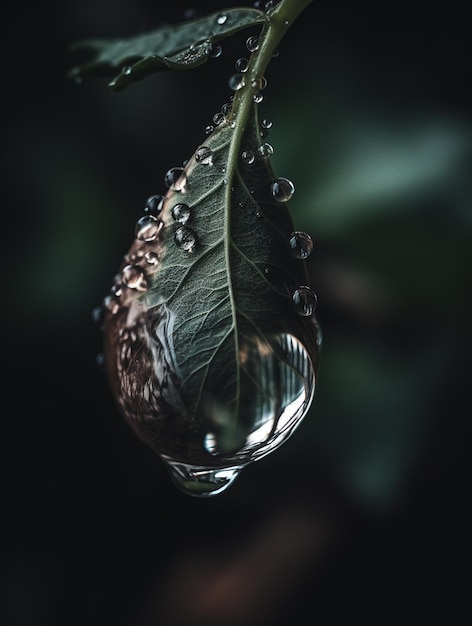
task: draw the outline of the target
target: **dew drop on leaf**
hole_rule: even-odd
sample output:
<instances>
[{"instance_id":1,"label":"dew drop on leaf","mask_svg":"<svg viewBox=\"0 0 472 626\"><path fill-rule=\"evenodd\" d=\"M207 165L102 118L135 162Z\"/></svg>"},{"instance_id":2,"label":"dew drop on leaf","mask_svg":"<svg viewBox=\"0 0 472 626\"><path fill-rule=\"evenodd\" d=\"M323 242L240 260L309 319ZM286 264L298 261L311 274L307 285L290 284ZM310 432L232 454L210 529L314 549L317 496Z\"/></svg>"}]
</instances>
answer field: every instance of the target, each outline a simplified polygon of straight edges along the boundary
<instances>
[{"instance_id":1,"label":"dew drop on leaf","mask_svg":"<svg viewBox=\"0 0 472 626\"><path fill-rule=\"evenodd\" d=\"M292 256L296 258L304 260L308 258L311 254L313 250L313 242L312 237L308 234L304 232L300 231L294 231L290 236L289 241L289 245Z\"/></svg>"},{"instance_id":2,"label":"dew drop on leaf","mask_svg":"<svg viewBox=\"0 0 472 626\"><path fill-rule=\"evenodd\" d=\"M154 241L157 237L162 227L162 222L158 220L152 215L145 215L137 221L136 225L135 230L136 237L140 240L148 242Z\"/></svg>"},{"instance_id":3,"label":"dew drop on leaf","mask_svg":"<svg viewBox=\"0 0 472 626\"><path fill-rule=\"evenodd\" d=\"M196 245L197 240L195 232L190 228L185 226L181 226L176 230L174 238L176 245L180 248L187 252L194 252Z\"/></svg>"},{"instance_id":4,"label":"dew drop on leaf","mask_svg":"<svg viewBox=\"0 0 472 626\"><path fill-rule=\"evenodd\" d=\"M183 203L177 203L172 209L171 214L173 219L178 222L182 224L186 223L190 217L191 213L191 209L187 204Z\"/></svg>"},{"instance_id":5,"label":"dew drop on leaf","mask_svg":"<svg viewBox=\"0 0 472 626\"><path fill-rule=\"evenodd\" d=\"M148 198L145 205L144 212L156 216L160 214L163 208L163 204L164 196L157 194L158 195L153 195Z\"/></svg>"},{"instance_id":6,"label":"dew drop on leaf","mask_svg":"<svg viewBox=\"0 0 472 626\"><path fill-rule=\"evenodd\" d=\"M195 160L199 163L203 165L212 165L213 159L213 155L212 151L209 147L205 146L200 146L195 153Z\"/></svg>"},{"instance_id":7,"label":"dew drop on leaf","mask_svg":"<svg viewBox=\"0 0 472 626\"><path fill-rule=\"evenodd\" d=\"M205 129L205 134L207 135L211 134L214 130L214 126L212 125L207 125Z\"/></svg>"},{"instance_id":8,"label":"dew drop on leaf","mask_svg":"<svg viewBox=\"0 0 472 626\"><path fill-rule=\"evenodd\" d=\"M157 264L159 259L158 254L154 251L150 250L145 253L144 257L146 261L149 265L153 266Z\"/></svg>"},{"instance_id":9,"label":"dew drop on leaf","mask_svg":"<svg viewBox=\"0 0 472 626\"><path fill-rule=\"evenodd\" d=\"M310 287L306 286L301 286L293 292L292 296L292 300L296 311L299 315L308 317L312 315L316 309L317 303L317 298L315 294Z\"/></svg>"},{"instance_id":10,"label":"dew drop on leaf","mask_svg":"<svg viewBox=\"0 0 472 626\"><path fill-rule=\"evenodd\" d=\"M183 167L175 167L170 169L169 169L165 176L165 183L167 187L173 191L181 191L185 188L186 182L186 175Z\"/></svg>"},{"instance_id":11,"label":"dew drop on leaf","mask_svg":"<svg viewBox=\"0 0 472 626\"><path fill-rule=\"evenodd\" d=\"M145 274L143 270L139 267L134 265L127 265L122 269L121 276L124 285L132 289L143 292L147 290L148 286Z\"/></svg>"},{"instance_id":12,"label":"dew drop on leaf","mask_svg":"<svg viewBox=\"0 0 472 626\"><path fill-rule=\"evenodd\" d=\"M252 164L255 160L255 156L253 152L251 151L243 151L241 154L241 158L244 163L248 164Z\"/></svg>"},{"instance_id":13,"label":"dew drop on leaf","mask_svg":"<svg viewBox=\"0 0 472 626\"><path fill-rule=\"evenodd\" d=\"M294 193L295 189L293 183L289 179L282 177L278 177L271 185L271 192L274 199L279 202L285 202L289 201L292 197Z\"/></svg>"},{"instance_id":14,"label":"dew drop on leaf","mask_svg":"<svg viewBox=\"0 0 472 626\"><path fill-rule=\"evenodd\" d=\"M258 152L262 158L267 158L273 155L274 151L274 150L271 144L265 142L258 148Z\"/></svg>"}]
</instances>

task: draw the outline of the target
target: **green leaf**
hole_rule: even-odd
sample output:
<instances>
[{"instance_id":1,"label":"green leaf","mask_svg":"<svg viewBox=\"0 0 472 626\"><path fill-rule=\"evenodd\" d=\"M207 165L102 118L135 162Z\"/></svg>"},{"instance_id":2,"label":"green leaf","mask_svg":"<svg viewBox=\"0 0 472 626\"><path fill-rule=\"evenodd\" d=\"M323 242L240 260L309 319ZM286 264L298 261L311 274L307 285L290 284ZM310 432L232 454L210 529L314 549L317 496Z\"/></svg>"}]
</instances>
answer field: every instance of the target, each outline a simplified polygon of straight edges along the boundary
<instances>
[{"instance_id":1,"label":"green leaf","mask_svg":"<svg viewBox=\"0 0 472 626\"><path fill-rule=\"evenodd\" d=\"M174 25L164 25L151 32L123 39L94 39L79 41L72 45L72 50L89 52L94 55L91 60L72 69L69 73L69 78L78 79L87 74L114 76L108 87L111 91L121 90L131 83L161 70L182 70L191 69L205 63L211 56L213 44L228 37L241 30L264 22L267 16L264 12L251 8L234 8L221 13L212 14L199 19L191 20Z\"/></svg>"},{"instance_id":2,"label":"green leaf","mask_svg":"<svg viewBox=\"0 0 472 626\"><path fill-rule=\"evenodd\" d=\"M311 404L318 361L317 325L314 316L300 315L292 296L299 286L307 284L305 262L293 256L289 243L293 226L287 203L275 200L271 190L275 177L268 157L261 154L261 134L256 105L252 103L246 126L236 125L231 117L222 122L190 159L174 186L166 194L158 220L144 217L144 224L160 231L154 239L140 233L123 261L114 291L106 302L109 310L105 321L106 355L110 378L123 413L139 435L170 464L184 463L199 467L243 466L275 449L293 432ZM190 216L184 225L174 219L179 203L188 206ZM243 162L242 151L256 155L252 163Z\"/></svg>"}]
</instances>

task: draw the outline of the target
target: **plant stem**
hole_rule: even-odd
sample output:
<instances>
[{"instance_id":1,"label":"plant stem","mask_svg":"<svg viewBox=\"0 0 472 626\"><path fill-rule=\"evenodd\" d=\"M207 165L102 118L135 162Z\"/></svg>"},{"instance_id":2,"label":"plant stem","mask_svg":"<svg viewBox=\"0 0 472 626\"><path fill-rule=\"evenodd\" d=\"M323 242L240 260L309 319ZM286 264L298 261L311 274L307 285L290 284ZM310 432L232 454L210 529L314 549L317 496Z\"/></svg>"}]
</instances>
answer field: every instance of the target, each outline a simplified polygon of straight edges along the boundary
<instances>
[{"instance_id":1,"label":"plant stem","mask_svg":"<svg viewBox=\"0 0 472 626\"><path fill-rule=\"evenodd\" d=\"M251 54L247 70L244 75L245 85L235 93L232 111L232 117L242 131L245 127L253 104L254 94L258 92L258 82L263 76L280 43L286 32L300 14L313 0L281 0L275 7L267 13L267 19L263 26L259 39L259 48Z\"/></svg>"}]
</instances>

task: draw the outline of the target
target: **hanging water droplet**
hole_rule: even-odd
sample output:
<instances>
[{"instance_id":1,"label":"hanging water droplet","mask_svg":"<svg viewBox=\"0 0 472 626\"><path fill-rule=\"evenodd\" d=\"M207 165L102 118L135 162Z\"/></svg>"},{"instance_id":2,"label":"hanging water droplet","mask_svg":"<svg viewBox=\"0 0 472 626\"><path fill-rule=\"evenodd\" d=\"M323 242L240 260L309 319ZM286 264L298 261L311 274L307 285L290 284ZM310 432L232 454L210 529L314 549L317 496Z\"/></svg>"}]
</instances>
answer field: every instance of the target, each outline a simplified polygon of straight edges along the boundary
<instances>
[{"instance_id":1,"label":"hanging water droplet","mask_svg":"<svg viewBox=\"0 0 472 626\"><path fill-rule=\"evenodd\" d=\"M310 287L306 286L301 286L293 292L292 296L292 300L296 311L299 315L304 316L311 316L314 312L316 308L317 304L317 297Z\"/></svg>"},{"instance_id":2,"label":"hanging water droplet","mask_svg":"<svg viewBox=\"0 0 472 626\"><path fill-rule=\"evenodd\" d=\"M145 274L143 270L139 267L134 265L126 265L121 272L121 277L124 284L131 289L143 292L147 290L148 286Z\"/></svg>"},{"instance_id":3,"label":"hanging water droplet","mask_svg":"<svg viewBox=\"0 0 472 626\"><path fill-rule=\"evenodd\" d=\"M282 177L278 177L271 185L271 191L272 195L276 201L281 202L285 202L289 201L292 197L294 193L295 189L293 184L289 179Z\"/></svg>"},{"instance_id":4,"label":"hanging water droplet","mask_svg":"<svg viewBox=\"0 0 472 626\"><path fill-rule=\"evenodd\" d=\"M213 58L217 58L221 56L222 54L222 49L223 51L221 44L215 42L211 44L210 51L210 56Z\"/></svg>"},{"instance_id":5,"label":"hanging water droplet","mask_svg":"<svg viewBox=\"0 0 472 626\"><path fill-rule=\"evenodd\" d=\"M135 227L135 231L136 237L140 240L148 242L154 241L157 237L163 225L163 223L157 219L152 215L145 215L138 220Z\"/></svg>"},{"instance_id":6,"label":"hanging water droplet","mask_svg":"<svg viewBox=\"0 0 472 626\"><path fill-rule=\"evenodd\" d=\"M125 75L130 75L132 72L132 67L128 66L126 66L122 68L122 73Z\"/></svg>"},{"instance_id":7,"label":"hanging water droplet","mask_svg":"<svg viewBox=\"0 0 472 626\"><path fill-rule=\"evenodd\" d=\"M236 71L242 73L246 71L248 66L248 59L243 57L238 59L235 64Z\"/></svg>"},{"instance_id":8,"label":"hanging water droplet","mask_svg":"<svg viewBox=\"0 0 472 626\"><path fill-rule=\"evenodd\" d=\"M273 155L274 151L272 145L266 142L265 141L258 149L258 151L261 157L266 158L267 158Z\"/></svg>"},{"instance_id":9,"label":"hanging water droplet","mask_svg":"<svg viewBox=\"0 0 472 626\"><path fill-rule=\"evenodd\" d=\"M223 113L219 112L213 116L213 121L216 126L220 125L225 119L225 117Z\"/></svg>"},{"instance_id":10,"label":"hanging water droplet","mask_svg":"<svg viewBox=\"0 0 472 626\"><path fill-rule=\"evenodd\" d=\"M254 52L258 50L259 48L259 38L256 36L252 36L248 38L246 42L246 46L249 52Z\"/></svg>"},{"instance_id":11,"label":"hanging water droplet","mask_svg":"<svg viewBox=\"0 0 472 626\"><path fill-rule=\"evenodd\" d=\"M205 146L200 146L195 153L195 160L199 163L203 165L212 165L213 160L212 151L209 147Z\"/></svg>"},{"instance_id":12,"label":"hanging water droplet","mask_svg":"<svg viewBox=\"0 0 472 626\"><path fill-rule=\"evenodd\" d=\"M244 163L248 164L252 164L255 160L255 156L253 152L251 151L243 151L241 154L241 158Z\"/></svg>"},{"instance_id":13,"label":"hanging water droplet","mask_svg":"<svg viewBox=\"0 0 472 626\"><path fill-rule=\"evenodd\" d=\"M186 175L182 167L176 167L169 169L165 176L165 183L167 187L173 191L182 191L185 187L187 181L186 179Z\"/></svg>"},{"instance_id":14,"label":"hanging water droplet","mask_svg":"<svg viewBox=\"0 0 472 626\"><path fill-rule=\"evenodd\" d=\"M313 250L313 242L312 237L308 234L304 232L300 231L296 231L291 233L289 240L289 245L291 253L294 257L298 258L303 260L309 257Z\"/></svg>"},{"instance_id":15,"label":"hanging water droplet","mask_svg":"<svg viewBox=\"0 0 472 626\"><path fill-rule=\"evenodd\" d=\"M209 135L210 134L214 131L214 126L212 125L207 125L205 129L205 134Z\"/></svg>"},{"instance_id":16,"label":"hanging water droplet","mask_svg":"<svg viewBox=\"0 0 472 626\"><path fill-rule=\"evenodd\" d=\"M180 203L175 205L172 209L171 214L173 219L178 222L185 224L189 219L191 214L191 210L188 204Z\"/></svg>"},{"instance_id":17,"label":"hanging water droplet","mask_svg":"<svg viewBox=\"0 0 472 626\"><path fill-rule=\"evenodd\" d=\"M222 25L226 23L228 19L228 16L224 14L221 14L217 16L217 23L220 25Z\"/></svg>"},{"instance_id":18,"label":"hanging water droplet","mask_svg":"<svg viewBox=\"0 0 472 626\"><path fill-rule=\"evenodd\" d=\"M176 244L180 248L188 252L194 252L196 245L196 235L193 230L186 226L181 226L176 230L174 238Z\"/></svg>"},{"instance_id":19,"label":"hanging water droplet","mask_svg":"<svg viewBox=\"0 0 472 626\"><path fill-rule=\"evenodd\" d=\"M158 255L155 251L150 250L145 253L144 257L146 261L149 265L155 265L157 264L159 260Z\"/></svg>"},{"instance_id":20,"label":"hanging water droplet","mask_svg":"<svg viewBox=\"0 0 472 626\"><path fill-rule=\"evenodd\" d=\"M272 121L271 121L267 119L263 119L261 123L262 128L266 129L270 129L271 128L273 124Z\"/></svg>"},{"instance_id":21,"label":"hanging water droplet","mask_svg":"<svg viewBox=\"0 0 472 626\"><path fill-rule=\"evenodd\" d=\"M164 196L160 195L161 194L157 194L149 197L146 202L144 210L145 213L157 216L162 212Z\"/></svg>"},{"instance_id":22,"label":"hanging water droplet","mask_svg":"<svg viewBox=\"0 0 472 626\"><path fill-rule=\"evenodd\" d=\"M239 73L231 76L228 81L228 85L231 90L236 91L237 91L242 88L245 84L245 82L243 74Z\"/></svg>"}]
</instances>

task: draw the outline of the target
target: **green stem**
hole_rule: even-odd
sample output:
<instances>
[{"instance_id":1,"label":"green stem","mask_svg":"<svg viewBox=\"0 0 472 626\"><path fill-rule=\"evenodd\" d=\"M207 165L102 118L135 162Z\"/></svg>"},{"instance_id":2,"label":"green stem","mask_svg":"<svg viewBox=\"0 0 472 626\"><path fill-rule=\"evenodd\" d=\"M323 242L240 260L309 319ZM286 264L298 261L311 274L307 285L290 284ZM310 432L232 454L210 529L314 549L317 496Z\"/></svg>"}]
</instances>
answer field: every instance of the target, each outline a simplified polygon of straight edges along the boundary
<instances>
[{"instance_id":1,"label":"green stem","mask_svg":"<svg viewBox=\"0 0 472 626\"><path fill-rule=\"evenodd\" d=\"M300 14L313 0L281 0L276 7L267 13L267 18L259 38L259 49L251 54L247 70L244 75L245 84L240 90L236 92L233 104L233 118L237 119L237 123L241 130L245 128L253 103L253 95L258 92L257 82L264 74L273 56L286 32Z\"/></svg>"}]
</instances>

